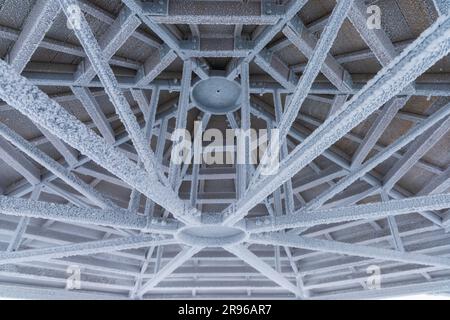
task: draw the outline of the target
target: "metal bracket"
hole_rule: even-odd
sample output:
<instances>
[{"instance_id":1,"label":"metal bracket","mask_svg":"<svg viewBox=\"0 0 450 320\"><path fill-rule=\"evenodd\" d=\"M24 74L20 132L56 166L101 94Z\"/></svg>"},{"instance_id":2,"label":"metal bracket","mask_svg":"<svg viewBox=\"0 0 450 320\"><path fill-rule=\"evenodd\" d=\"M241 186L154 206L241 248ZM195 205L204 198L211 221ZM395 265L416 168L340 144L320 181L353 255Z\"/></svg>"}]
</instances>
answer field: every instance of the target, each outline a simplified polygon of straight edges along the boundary
<instances>
[{"instance_id":1,"label":"metal bracket","mask_svg":"<svg viewBox=\"0 0 450 320\"><path fill-rule=\"evenodd\" d=\"M298 18L297 16L292 19L291 20L288 24L294 31L300 35L301 35L305 26L302 21L301 21L299 17Z\"/></svg>"},{"instance_id":2,"label":"metal bracket","mask_svg":"<svg viewBox=\"0 0 450 320\"><path fill-rule=\"evenodd\" d=\"M164 16L168 15L168 10L169 0L142 0L142 9L145 15L154 16Z\"/></svg>"},{"instance_id":3,"label":"metal bracket","mask_svg":"<svg viewBox=\"0 0 450 320\"><path fill-rule=\"evenodd\" d=\"M200 39L196 37L193 37L187 40L181 40L179 43L180 48L183 50L200 50Z\"/></svg>"},{"instance_id":4,"label":"metal bracket","mask_svg":"<svg viewBox=\"0 0 450 320\"><path fill-rule=\"evenodd\" d=\"M265 49L260 52L260 56L263 60L269 64L271 64L273 55L273 51Z\"/></svg>"},{"instance_id":5,"label":"metal bracket","mask_svg":"<svg viewBox=\"0 0 450 320\"><path fill-rule=\"evenodd\" d=\"M286 13L287 9L286 5L278 3L280 2L276 0L262 0L261 4L262 14L265 15L282 15Z\"/></svg>"},{"instance_id":6,"label":"metal bracket","mask_svg":"<svg viewBox=\"0 0 450 320\"><path fill-rule=\"evenodd\" d=\"M235 37L234 46L235 50L251 50L253 49L255 45L254 41L248 39L244 37Z\"/></svg>"}]
</instances>

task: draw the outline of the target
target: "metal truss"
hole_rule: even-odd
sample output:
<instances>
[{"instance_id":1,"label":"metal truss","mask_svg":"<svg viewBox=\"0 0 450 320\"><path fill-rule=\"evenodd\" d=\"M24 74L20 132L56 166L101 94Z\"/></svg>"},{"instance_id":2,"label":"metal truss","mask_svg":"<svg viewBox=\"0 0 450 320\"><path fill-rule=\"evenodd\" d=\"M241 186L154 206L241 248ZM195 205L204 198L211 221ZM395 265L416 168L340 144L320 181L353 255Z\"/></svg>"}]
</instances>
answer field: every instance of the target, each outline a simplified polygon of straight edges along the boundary
<instances>
[{"instance_id":1,"label":"metal truss","mask_svg":"<svg viewBox=\"0 0 450 320\"><path fill-rule=\"evenodd\" d=\"M450 170L449 165L450 85L445 65L450 49L450 15L447 1L431 0L421 1L427 26L408 21L411 30L401 30L404 41L392 43L387 30L367 27L367 0L337 1L329 8L310 0L190 1L170 0L157 1L117 0L107 9L87 0L44 0L29 8L20 26L0 25L0 47L5 54L0 61L0 226L0 297L64 299L238 298L333 299L381 298L412 293L450 292L450 251L448 231L450 224ZM275 175L263 175L263 164L271 155L267 150L256 164L215 165L173 162L180 142L171 138L173 131L186 129L197 139L210 128L222 133L227 129L279 129L280 166ZM202 97L219 95L226 84L233 83L241 90L237 107L225 112L206 110L193 93L203 83L216 79L223 82L217 89L204 92ZM81 272L81 290L65 290L68 270L76 266ZM375 266L381 269L381 289L369 290L366 271ZM215 150L215 154L240 156L237 141ZM17 7L13 0L0 6L0 15ZM250 159L250 140L244 141L244 159ZM401 6L403 20L411 8ZM309 16L320 17L314 21L305 20Z\"/></svg>"}]
</instances>

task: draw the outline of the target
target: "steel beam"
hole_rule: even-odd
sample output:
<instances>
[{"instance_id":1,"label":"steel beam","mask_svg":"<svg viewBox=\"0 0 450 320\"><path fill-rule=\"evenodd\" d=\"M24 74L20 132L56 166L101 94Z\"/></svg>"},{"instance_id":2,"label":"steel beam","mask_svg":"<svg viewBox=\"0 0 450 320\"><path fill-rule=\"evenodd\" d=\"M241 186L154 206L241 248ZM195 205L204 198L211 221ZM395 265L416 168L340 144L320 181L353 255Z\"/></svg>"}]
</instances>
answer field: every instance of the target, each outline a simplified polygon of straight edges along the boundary
<instances>
[{"instance_id":1,"label":"steel beam","mask_svg":"<svg viewBox=\"0 0 450 320\"><path fill-rule=\"evenodd\" d=\"M247 231L254 233L257 232L269 232L302 227L312 227L317 225L359 220L375 220L391 216L394 216L417 212L432 210L440 210L450 208L450 194L440 194L427 196L407 198L400 200L391 200L383 202L346 207L307 211L302 210L298 211L291 215L246 219L245 223Z\"/></svg>"},{"instance_id":2,"label":"steel beam","mask_svg":"<svg viewBox=\"0 0 450 320\"><path fill-rule=\"evenodd\" d=\"M158 272L140 288L137 295L141 297L145 295L150 290L155 287L172 273L179 267L183 264L190 259L202 249L201 247L189 247L182 250L174 259L170 261Z\"/></svg>"},{"instance_id":3,"label":"steel beam","mask_svg":"<svg viewBox=\"0 0 450 320\"><path fill-rule=\"evenodd\" d=\"M163 233L171 234L178 228L178 223L170 220L165 223L161 221L129 212L123 209L105 209L101 210L92 208L82 207L28 200L10 197L0 196L0 211L2 214L22 217L26 217L46 219L69 223L90 224L106 226L125 229L131 229L142 230L146 232Z\"/></svg>"},{"instance_id":4,"label":"steel beam","mask_svg":"<svg viewBox=\"0 0 450 320\"><path fill-rule=\"evenodd\" d=\"M291 153L289 157L280 164L280 169L276 176L265 177L255 184L247 195L237 203L236 210L226 217L226 223L236 222L246 215L249 210L259 203L279 186L294 175L353 128L397 94L421 74L447 54L450 50L450 41L448 34L450 27L450 16L442 17L426 31L419 38L414 44L405 49L401 56L380 71L378 75L356 95L342 107L342 111L330 119L319 128Z\"/></svg>"},{"instance_id":5,"label":"steel beam","mask_svg":"<svg viewBox=\"0 0 450 320\"><path fill-rule=\"evenodd\" d=\"M0 61L1 76L0 81L0 97L9 104L69 144L76 148L96 162L126 182L182 220L198 221L188 209L185 202L179 199L175 192L156 179L156 172L151 176L139 168L124 155L120 153L90 130L76 118L68 113L39 89L30 84L26 79L22 77L4 62Z\"/></svg>"},{"instance_id":6,"label":"steel beam","mask_svg":"<svg viewBox=\"0 0 450 320\"><path fill-rule=\"evenodd\" d=\"M279 272L275 270L252 252L243 246L239 246L234 246L224 248L244 261L271 280L287 290L295 294L296 298L301 296L301 292L299 288L288 280Z\"/></svg>"},{"instance_id":7,"label":"steel beam","mask_svg":"<svg viewBox=\"0 0 450 320\"><path fill-rule=\"evenodd\" d=\"M22 72L43 39L45 35L50 28L60 11L58 0L50 0L48 1L38 1L27 18L20 35L8 55L8 60L13 68L20 73Z\"/></svg>"},{"instance_id":8,"label":"steel beam","mask_svg":"<svg viewBox=\"0 0 450 320\"><path fill-rule=\"evenodd\" d=\"M175 243L175 241L168 236L156 235L141 235L132 237L116 239L73 244L62 246L53 247L38 249L25 250L14 252L0 252L0 265L11 264L15 264L30 261L39 261L51 259L65 258L70 256L87 255L126 250L133 249L155 245L166 245Z\"/></svg>"},{"instance_id":9,"label":"steel beam","mask_svg":"<svg viewBox=\"0 0 450 320\"><path fill-rule=\"evenodd\" d=\"M107 142L111 144L115 143L115 135L110 123L107 120L105 115L100 106L91 92L88 88L78 87L71 87L74 94L84 107L93 121L100 133Z\"/></svg>"},{"instance_id":10,"label":"steel beam","mask_svg":"<svg viewBox=\"0 0 450 320\"><path fill-rule=\"evenodd\" d=\"M285 109L283 115L277 125L280 140L284 140L297 117L302 105L307 97L313 83L320 71L320 66L322 66L327 58L330 50L336 38L341 26L345 19L354 1L350 0L348 1L339 1L333 11L326 27L319 41L312 54L305 71L290 99L289 103ZM268 163L268 152L266 151L260 163ZM260 168L258 168L252 182L259 178L260 172ZM268 150L271 150L270 145Z\"/></svg>"},{"instance_id":11,"label":"steel beam","mask_svg":"<svg viewBox=\"0 0 450 320\"><path fill-rule=\"evenodd\" d=\"M102 53L103 58L108 62L113 56L123 45L133 33L134 33L141 23L140 19L133 14L126 6L125 8L121 10L116 20L109 28L103 36L99 39L98 44ZM100 76L100 74L94 66L97 62L92 60L92 54L86 49L85 40L80 39L80 42L89 58L81 62L78 67L78 70L75 76L75 81L78 85L87 84L95 77L96 73ZM78 1L60 1L62 9L67 15L67 8L71 5L78 5ZM79 37L81 33L79 29L74 27L75 34ZM89 28L86 23L82 28Z\"/></svg>"},{"instance_id":12,"label":"steel beam","mask_svg":"<svg viewBox=\"0 0 450 320\"><path fill-rule=\"evenodd\" d=\"M417 264L434 266L446 269L450 268L450 259L445 257L433 256L407 252L403 252L379 248L353 244L348 244L342 242L295 236L297 235L276 234L262 235L253 235L249 241L252 243L268 245L277 245L316 251L346 255L357 256L367 258L402 262L408 264Z\"/></svg>"}]
</instances>

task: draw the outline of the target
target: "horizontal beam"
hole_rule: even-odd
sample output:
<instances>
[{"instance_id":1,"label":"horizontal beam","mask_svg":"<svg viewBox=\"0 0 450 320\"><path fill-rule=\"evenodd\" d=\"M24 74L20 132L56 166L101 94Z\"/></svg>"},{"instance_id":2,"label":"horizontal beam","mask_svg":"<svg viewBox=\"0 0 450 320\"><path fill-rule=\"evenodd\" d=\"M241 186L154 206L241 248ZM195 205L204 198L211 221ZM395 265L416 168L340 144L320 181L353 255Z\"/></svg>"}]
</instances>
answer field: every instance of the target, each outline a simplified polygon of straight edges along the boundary
<instances>
[{"instance_id":1,"label":"horizontal beam","mask_svg":"<svg viewBox=\"0 0 450 320\"><path fill-rule=\"evenodd\" d=\"M408 198L400 200L392 200L383 202L367 204L323 210L316 210L307 212L301 211L291 215L246 219L246 229L250 232L270 232L301 227L312 227L317 225L328 224L364 219L371 220L375 220L387 217L430 210L438 210L450 208L450 194L440 194L427 196Z\"/></svg>"},{"instance_id":2,"label":"horizontal beam","mask_svg":"<svg viewBox=\"0 0 450 320\"><path fill-rule=\"evenodd\" d=\"M175 241L167 236L157 235L141 235L137 236L109 240L95 241L84 243L80 243L61 246L38 249L34 249L11 252L0 252L0 265L11 264L16 264L29 261L37 261L63 258L81 255L89 255L110 252L126 250L157 245L164 245L176 243Z\"/></svg>"},{"instance_id":3,"label":"horizontal beam","mask_svg":"<svg viewBox=\"0 0 450 320\"><path fill-rule=\"evenodd\" d=\"M91 208L86 208L70 205L28 200L4 196L0 196L0 213L13 216L37 218L58 221L66 223L71 223L90 224L106 226L124 229L134 229L149 232L173 234L180 226L178 222L169 220L165 222L129 212L123 209L105 209L103 210Z\"/></svg>"},{"instance_id":4,"label":"horizontal beam","mask_svg":"<svg viewBox=\"0 0 450 320\"><path fill-rule=\"evenodd\" d=\"M163 24L203 24L212 25L216 24L225 25L233 25L237 24L252 25L275 25L284 14L274 12L270 14L264 11L260 2L252 1L245 2L237 1L221 1L219 6L214 1L194 1L186 5L185 0L167 0L168 4L167 13L156 15L154 11L143 5L144 10L147 14L152 15L152 18L155 22Z\"/></svg>"},{"instance_id":5,"label":"horizontal beam","mask_svg":"<svg viewBox=\"0 0 450 320\"><path fill-rule=\"evenodd\" d=\"M396 261L408 264L417 264L426 265L450 269L450 259L445 257L433 256L407 252L403 252L379 248L328 240L323 240L314 238L302 237L296 235L274 234L265 235L252 235L249 242L257 244L276 246L284 246L322 252L332 253L344 255L356 256L387 261Z\"/></svg>"}]
</instances>

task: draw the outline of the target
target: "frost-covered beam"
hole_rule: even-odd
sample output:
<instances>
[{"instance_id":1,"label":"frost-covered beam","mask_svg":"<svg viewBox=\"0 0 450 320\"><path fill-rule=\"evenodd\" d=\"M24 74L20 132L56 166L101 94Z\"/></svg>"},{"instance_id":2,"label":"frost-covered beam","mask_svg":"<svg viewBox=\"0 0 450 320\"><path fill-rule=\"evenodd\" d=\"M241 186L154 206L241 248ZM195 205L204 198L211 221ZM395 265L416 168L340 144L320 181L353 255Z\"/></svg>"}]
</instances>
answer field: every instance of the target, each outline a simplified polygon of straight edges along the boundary
<instances>
[{"instance_id":1,"label":"frost-covered beam","mask_svg":"<svg viewBox=\"0 0 450 320\"><path fill-rule=\"evenodd\" d=\"M57 16L60 10L58 0L49 0L47 1L37 1L26 20L21 33L8 55L8 59L12 67L17 71L21 73L29 61L53 23Z\"/></svg>"},{"instance_id":2,"label":"frost-covered beam","mask_svg":"<svg viewBox=\"0 0 450 320\"><path fill-rule=\"evenodd\" d=\"M156 286L171 274L179 267L183 264L190 259L202 249L201 247L187 247L180 252L177 256L170 261L149 280L140 288L137 295L141 297L145 295L149 291Z\"/></svg>"},{"instance_id":3,"label":"frost-covered beam","mask_svg":"<svg viewBox=\"0 0 450 320\"><path fill-rule=\"evenodd\" d=\"M141 1L135 0L123 0L124 4L135 14L156 34L163 40L165 44L178 54L178 56L185 61L190 60L193 64L193 70L200 78L204 79L208 78L209 72L209 67L205 60L195 59L190 59L185 53L182 48L179 41L175 35L169 31L168 31L166 27L162 25L160 25L154 20L154 16L147 15L145 10L144 5Z\"/></svg>"},{"instance_id":4,"label":"frost-covered beam","mask_svg":"<svg viewBox=\"0 0 450 320\"><path fill-rule=\"evenodd\" d=\"M116 294L107 294L103 292L90 292L78 290L73 290L69 291L65 289L49 288L42 288L34 286L33 286L2 284L0 287L0 295L5 298L26 300L24 299L37 300L47 299L50 300L116 300L123 299L126 297Z\"/></svg>"},{"instance_id":5,"label":"frost-covered beam","mask_svg":"<svg viewBox=\"0 0 450 320\"><path fill-rule=\"evenodd\" d=\"M142 230L146 232L173 234L178 227L178 223L174 221L170 220L165 223L140 215L131 213L121 209L98 209L51 203L10 197L0 196L0 213L2 214L22 217L26 217L46 219L70 223L91 224L126 229L131 229Z\"/></svg>"},{"instance_id":6,"label":"frost-covered beam","mask_svg":"<svg viewBox=\"0 0 450 320\"><path fill-rule=\"evenodd\" d=\"M450 166L448 166L446 170L431 180L421 189L417 195L422 195L433 194L442 193L446 191L446 190L450 188Z\"/></svg>"},{"instance_id":7,"label":"frost-covered beam","mask_svg":"<svg viewBox=\"0 0 450 320\"><path fill-rule=\"evenodd\" d=\"M23 176L27 181L33 185L38 185L41 181L41 173L38 167L36 166L8 142L4 138L0 138L0 157L5 163Z\"/></svg>"},{"instance_id":8,"label":"frost-covered beam","mask_svg":"<svg viewBox=\"0 0 450 320\"><path fill-rule=\"evenodd\" d=\"M38 148L34 146L21 136L2 123L0 123L0 135L19 150L51 172L70 186L92 201L97 205L103 208L112 207L116 206L111 201L104 197L104 196L75 175L68 169L50 157ZM27 165L30 162L20 154L16 149L9 147L8 155L13 158L8 161L18 161L23 166ZM3 146L7 147L9 144L4 141ZM41 182L40 173L38 182ZM0 142L0 148L2 145Z\"/></svg>"},{"instance_id":9,"label":"frost-covered beam","mask_svg":"<svg viewBox=\"0 0 450 320\"><path fill-rule=\"evenodd\" d=\"M183 72L182 76L181 89L176 119L175 130L186 130L187 122L188 111L190 99L190 94L192 78L192 64L189 60L184 62L183 67ZM174 190L181 179L181 165L183 164L179 164L173 159L179 156L178 154L179 152L178 145L182 141L173 141L172 151L168 177L171 185Z\"/></svg>"},{"instance_id":10,"label":"frost-covered beam","mask_svg":"<svg viewBox=\"0 0 450 320\"><path fill-rule=\"evenodd\" d=\"M115 22L111 25L104 35L99 39L98 44L102 52L104 59L109 62L113 55L118 51L134 32L138 28L141 23L140 19L125 6L120 12ZM80 85L90 83L98 72L94 66L96 62L91 60L91 56L87 51L82 41L80 41L86 52L89 58L82 61L78 67L78 70L75 76L75 82ZM69 5L77 5L77 1L60 1L61 5L66 12ZM80 34L76 28L74 28L76 35Z\"/></svg>"},{"instance_id":11,"label":"frost-covered beam","mask_svg":"<svg viewBox=\"0 0 450 320\"><path fill-rule=\"evenodd\" d=\"M76 118L71 115L39 89L29 83L27 79L21 76L4 61L0 61L0 97L10 105L78 150L142 193L166 209L178 218L184 221L188 220L194 223L198 221L183 201L177 196L175 192L161 183L156 177L156 173L150 175L139 168L122 153L118 152Z\"/></svg>"},{"instance_id":12,"label":"frost-covered beam","mask_svg":"<svg viewBox=\"0 0 450 320\"><path fill-rule=\"evenodd\" d=\"M71 87L74 94L84 107L95 124L103 138L105 138L108 143L113 144L115 141L115 135L113 130L99 104L88 88L82 87Z\"/></svg>"},{"instance_id":13,"label":"frost-covered beam","mask_svg":"<svg viewBox=\"0 0 450 320\"><path fill-rule=\"evenodd\" d=\"M285 88L289 91L295 90L296 84L298 82L298 78L284 61L283 61L275 54L267 50L263 50L255 57L254 61L259 67L270 75L274 79L278 82Z\"/></svg>"},{"instance_id":14,"label":"frost-covered beam","mask_svg":"<svg viewBox=\"0 0 450 320\"><path fill-rule=\"evenodd\" d=\"M402 159L398 160L391 168L385 176L383 188L386 190L390 190L415 164L422 157L450 130L450 117L443 120L424 133L414 141L411 144L408 148ZM443 108L450 108L450 104L448 104Z\"/></svg>"},{"instance_id":15,"label":"frost-covered beam","mask_svg":"<svg viewBox=\"0 0 450 320\"><path fill-rule=\"evenodd\" d=\"M79 28L75 28L75 33L85 50L88 57L91 62L94 69L104 86L105 90L109 97L130 136L134 146L145 168L150 175L159 180L165 185L167 185L166 179L160 169L159 165L155 160L153 153L148 144L140 128L134 115L132 114L130 106L122 91L120 90L118 82L91 30L85 17L82 14L79 18ZM59 0L62 8L69 20L72 14L68 8L77 4L77 0Z\"/></svg>"},{"instance_id":16,"label":"frost-covered beam","mask_svg":"<svg viewBox=\"0 0 450 320\"><path fill-rule=\"evenodd\" d=\"M317 208L324 204L325 202L333 197L372 170L378 165L391 157L396 152L400 150L429 130L443 119L447 118L444 122L450 122L449 118L450 112L449 103L446 107L441 109L426 120L420 123L414 127L406 134L380 152L376 155L354 170L348 175L342 179L332 188L315 198L308 206L308 208L313 209ZM393 188L389 188L387 190L389 191ZM448 125L443 128L447 129Z\"/></svg>"},{"instance_id":17,"label":"frost-covered beam","mask_svg":"<svg viewBox=\"0 0 450 320\"><path fill-rule=\"evenodd\" d=\"M440 16L441 15L445 15L449 13L450 11L450 3L446 0L433 0L435 6Z\"/></svg>"},{"instance_id":18,"label":"frost-covered beam","mask_svg":"<svg viewBox=\"0 0 450 320\"><path fill-rule=\"evenodd\" d=\"M221 1L219 6L212 1L195 1L188 4L183 0L168 0L168 9L166 14L158 15L154 15L153 20L158 23L171 24L192 24L190 23L212 25L216 24L225 25L245 24L246 25L271 25L276 24L279 20L283 16L281 12L268 14L262 11L262 6L260 2L254 1L243 2L239 1ZM147 11L152 16L153 10L146 10L144 5L144 11Z\"/></svg>"},{"instance_id":19,"label":"frost-covered beam","mask_svg":"<svg viewBox=\"0 0 450 320\"><path fill-rule=\"evenodd\" d=\"M285 278L282 274L275 270L252 252L243 246L239 245L240 246L232 246L224 248L231 253L235 255L264 275L271 280L287 290L294 293L297 297L301 297L301 290L295 285Z\"/></svg>"},{"instance_id":20,"label":"frost-covered beam","mask_svg":"<svg viewBox=\"0 0 450 320\"><path fill-rule=\"evenodd\" d=\"M450 291L450 281L441 281L434 281L412 284L405 284L387 287L383 285L380 289L374 290L359 290L342 292L336 291L337 292L316 295L311 297L311 299L328 300L353 300L376 299L385 299L391 297L397 297L424 294L432 294L445 293Z\"/></svg>"},{"instance_id":21,"label":"frost-covered beam","mask_svg":"<svg viewBox=\"0 0 450 320\"><path fill-rule=\"evenodd\" d=\"M284 140L288 134L290 129L295 121L302 106L308 95L314 81L320 72L320 67L324 64L329 52L346 17L348 12L352 6L353 0L347 1L340 1L334 8L327 25L308 62L307 67L295 89L289 101L280 120L277 124L277 129L279 129L279 139ZM264 163L268 163L268 152L266 151L261 162ZM257 170L253 181L259 177L261 166ZM271 146L267 149L270 150Z\"/></svg>"},{"instance_id":22,"label":"frost-covered beam","mask_svg":"<svg viewBox=\"0 0 450 320\"><path fill-rule=\"evenodd\" d=\"M227 218L226 223L236 222L246 215L249 210L259 203L286 181L293 176L321 154L353 128L363 121L384 104L401 91L414 80L443 57L447 55L450 50L450 39L448 35L450 28L450 16L442 17L420 36L418 40L404 50L400 57L381 70L377 76L356 95L342 107L342 111L317 129L300 145L293 150L288 158L282 161L276 175L262 178L255 184L245 197L238 202L235 210Z\"/></svg>"},{"instance_id":23,"label":"frost-covered beam","mask_svg":"<svg viewBox=\"0 0 450 320\"><path fill-rule=\"evenodd\" d=\"M15 252L0 252L0 265L11 264L15 264L30 261L38 261L63 258L82 255L88 255L118 251L133 249L155 245L164 245L176 243L174 239L168 236L160 235L140 235L136 236L110 240L96 241L81 243L38 249L23 250Z\"/></svg>"},{"instance_id":24,"label":"frost-covered beam","mask_svg":"<svg viewBox=\"0 0 450 320\"><path fill-rule=\"evenodd\" d=\"M413 96L450 97L450 85L446 83L442 83L442 79L433 79L428 82L418 83L407 88L396 94L396 96L402 96L409 95ZM23 74L35 85L52 87L57 86L72 86L76 85L73 79L73 73L57 73L25 71ZM120 89L153 89L156 85L162 90L176 92L180 91L180 83L179 79L173 80L160 80L158 79L147 85L135 86L134 77L126 76L118 76L118 81ZM250 82L250 92L256 94L273 93L274 90L278 90L283 93L290 93L292 92L271 81ZM342 93L331 84L325 83L314 83L309 94L324 95L338 95ZM418 120L423 119L423 116L408 112L401 112L401 118L416 122ZM347 94L355 95L368 83L364 81L360 83L355 83L353 90ZM104 88L99 80L95 79L87 86L91 88Z\"/></svg>"},{"instance_id":25,"label":"frost-covered beam","mask_svg":"<svg viewBox=\"0 0 450 320\"><path fill-rule=\"evenodd\" d=\"M356 29L380 62L384 66L388 65L397 55L396 49L385 32L382 28L378 29L377 28L373 29L367 27L367 7L364 3L364 1L355 1L353 6L348 15L351 22Z\"/></svg>"},{"instance_id":26,"label":"frost-covered beam","mask_svg":"<svg viewBox=\"0 0 450 320\"><path fill-rule=\"evenodd\" d=\"M391 261L396 261L408 264L416 264L433 266L450 269L450 259L443 257L426 255L414 253L396 251L374 247L365 246L356 244L351 244L335 241L304 237L294 235L280 234L275 234L263 235L259 234L257 235L252 235L249 241L252 243L267 245L277 245L316 251L361 257L375 259Z\"/></svg>"},{"instance_id":27,"label":"frost-covered beam","mask_svg":"<svg viewBox=\"0 0 450 320\"><path fill-rule=\"evenodd\" d=\"M318 43L316 37L304 26L299 17L295 17L283 30L284 35L310 60L313 55L314 50ZM352 80L350 74L328 53L326 58L321 66L321 71L330 81L334 85L340 90L344 92L351 90L353 86ZM333 28L336 28L336 33L340 29L339 26L333 25Z\"/></svg>"},{"instance_id":28,"label":"frost-covered beam","mask_svg":"<svg viewBox=\"0 0 450 320\"><path fill-rule=\"evenodd\" d=\"M20 220L18 224L10 241L6 251L9 252L17 251L19 248L21 244L22 240L27 228L28 224L30 220L30 217L23 216ZM35 201L39 200L40 195L41 193L42 187L38 186L33 190L29 199Z\"/></svg>"},{"instance_id":29,"label":"frost-covered beam","mask_svg":"<svg viewBox=\"0 0 450 320\"><path fill-rule=\"evenodd\" d=\"M245 161L240 161L236 168L236 188L237 198L240 199L244 195L247 188L248 184L250 157L250 141L251 137L244 137L244 141L238 141L237 144L242 144L241 147L243 147L243 155L236 154L238 158L243 156ZM250 101L249 82L250 77L249 64L243 63L241 70L242 103L240 115L241 124L240 129L244 132L248 132L251 128L250 105Z\"/></svg>"},{"instance_id":30,"label":"frost-covered beam","mask_svg":"<svg viewBox=\"0 0 450 320\"><path fill-rule=\"evenodd\" d=\"M366 158L381 136L385 130L389 125L394 118L398 111L406 104L410 97L406 97L404 98L396 98L392 100L386 104L381 112L365 136L365 137L354 154L352 160L352 167L356 167L360 165Z\"/></svg>"},{"instance_id":31,"label":"frost-covered beam","mask_svg":"<svg viewBox=\"0 0 450 320\"><path fill-rule=\"evenodd\" d=\"M243 63L250 63L267 45L283 28L286 24L289 21L299 12L308 1L306 0L300 0L296 1L291 1L286 9L285 13L279 21L275 25L265 28L254 40L255 45L254 46L249 54L246 58L233 61L227 68L228 70L228 78L233 79L239 74L241 65Z\"/></svg>"},{"instance_id":32,"label":"frost-covered beam","mask_svg":"<svg viewBox=\"0 0 450 320\"><path fill-rule=\"evenodd\" d=\"M161 49L158 49L156 53L150 55L139 70L136 76L135 83L136 81L136 86L140 86L149 84L151 82L164 70L178 57L173 50L168 47L169 46L164 45Z\"/></svg>"},{"instance_id":33,"label":"frost-covered beam","mask_svg":"<svg viewBox=\"0 0 450 320\"><path fill-rule=\"evenodd\" d=\"M370 220L375 220L391 216L401 215L416 212L432 210L438 210L450 208L450 194L440 194L427 196L407 198L400 200L393 200L377 203L360 205L322 210L307 211L301 210L292 215L288 215L269 217L246 219L246 227L249 232L271 232L285 229L289 229L303 227L312 227L318 225L335 223L365 219Z\"/></svg>"},{"instance_id":34,"label":"frost-covered beam","mask_svg":"<svg viewBox=\"0 0 450 320\"><path fill-rule=\"evenodd\" d=\"M78 157L79 155L77 151L71 147L67 145L58 138L56 137L47 130L43 128L38 125L36 125L38 129L42 132L43 136L50 142L63 157L66 162L69 166L71 166L75 165L78 161Z\"/></svg>"}]
</instances>

